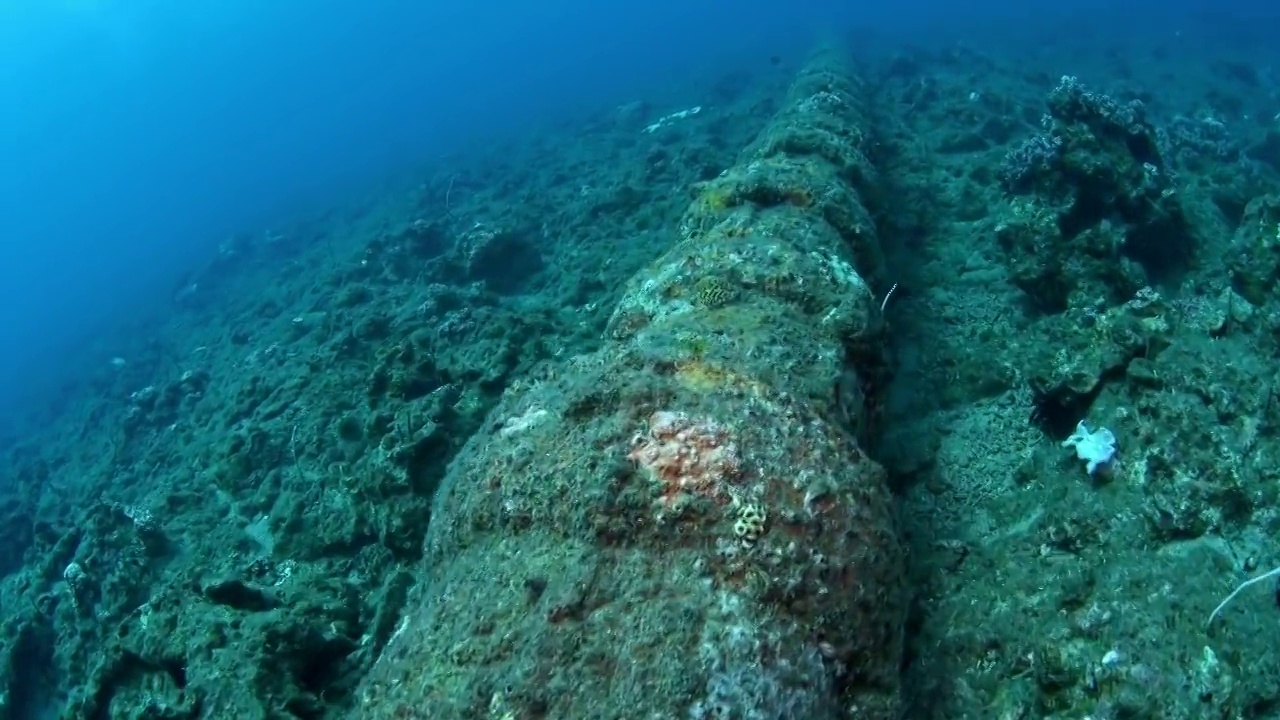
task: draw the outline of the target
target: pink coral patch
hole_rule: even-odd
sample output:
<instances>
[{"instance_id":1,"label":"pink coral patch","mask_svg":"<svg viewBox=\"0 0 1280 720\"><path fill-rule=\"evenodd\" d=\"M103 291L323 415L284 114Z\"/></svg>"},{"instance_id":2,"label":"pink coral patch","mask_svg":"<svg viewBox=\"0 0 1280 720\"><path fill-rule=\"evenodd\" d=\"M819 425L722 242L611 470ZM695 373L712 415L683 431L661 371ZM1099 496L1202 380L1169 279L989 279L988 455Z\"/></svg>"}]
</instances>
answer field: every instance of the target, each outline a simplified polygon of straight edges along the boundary
<instances>
[{"instance_id":1,"label":"pink coral patch","mask_svg":"<svg viewBox=\"0 0 1280 720\"><path fill-rule=\"evenodd\" d=\"M647 469L655 480L663 484L663 502L669 504L683 495L694 494L724 503L729 497L726 485L741 476L741 462L737 447L724 427L713 421L705 419L694 419L682 412L658 411L651 415L647 432L636 437L628 458Z\"/></svg>"}]
</instances>

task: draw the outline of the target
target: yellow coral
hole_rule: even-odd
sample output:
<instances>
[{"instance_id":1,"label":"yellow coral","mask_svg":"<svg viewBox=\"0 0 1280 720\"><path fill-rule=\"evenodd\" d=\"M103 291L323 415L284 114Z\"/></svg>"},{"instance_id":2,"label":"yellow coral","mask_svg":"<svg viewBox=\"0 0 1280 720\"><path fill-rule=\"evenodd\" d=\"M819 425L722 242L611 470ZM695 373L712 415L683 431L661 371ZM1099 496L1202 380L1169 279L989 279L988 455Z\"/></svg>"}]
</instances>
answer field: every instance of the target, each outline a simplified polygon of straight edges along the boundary
<instances>
[{"instance_id":1,"label":"yellow coral","mask_svg":"<svg viewBox=\"0 0 1280 720\"><path fill-rule=\"evenodd\" d=\"M723 279L712 277L705 277L697 282L695 289L695 300L701 307L713 308L721 306L732 299L733 291L732 287Z\"/></svg>"},{"instance_id":2,"label":"yellow coral","mask_svg":"<svg viewBox=\"0 0 1280 720\"><path fill-rule=\"evenodd\" d=\"M707 392L728 389L759 394L763 392L761 384L752 378L732 371L712 363L695 358L678 363L675 372L676 379L687 388L701 392Z\"/></svg>"},{"instance_id":3,"label":"yellow coral","mask_svg":"<svg viewBox=\"0 0 1280 720\"><path fill-rule=\"evenodd\" d=\"M701 200L706 209L712 212L717 213L727 210L732 204L732 197L729 192L722 188L707 189L701 196Z\"/></svg>"},{"instance_id":4,"label":"yellow coral","mask_svg":"<svg viewBox=\"0 0 1280 720\"><path fill-rule=\"evenodd\" d=\"M767 514L763 505L756 503L745 503L738 506L738 515L734 525L735 535L746 542L754 543L765 532L767 520Z\"/></svg>"}]
</instances>

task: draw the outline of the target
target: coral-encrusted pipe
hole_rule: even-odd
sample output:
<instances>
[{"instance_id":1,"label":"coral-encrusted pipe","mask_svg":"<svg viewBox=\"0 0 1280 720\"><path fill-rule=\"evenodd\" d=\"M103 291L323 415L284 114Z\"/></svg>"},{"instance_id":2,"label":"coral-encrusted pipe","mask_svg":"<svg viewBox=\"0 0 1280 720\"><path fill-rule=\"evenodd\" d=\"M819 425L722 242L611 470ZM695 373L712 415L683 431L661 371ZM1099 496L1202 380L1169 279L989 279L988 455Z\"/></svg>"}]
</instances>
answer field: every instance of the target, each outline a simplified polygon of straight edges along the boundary
<instances>
[{"instance_id":1,"label":"coral-encrusted pipe","mask_svg":"<svg viewBox=\"0 0 1280 720\"><path fill-rule=\"evenodd\" d=\"M876 229L862 201L877 182L863 150L862 90L836 53L824 51L799 75L782 110L733 168L699 188L671 248L632 280L609 323L606 346L511 388L489 422L462 451L440 489L427 539L423 575L397 628L359 692L360 714L368 718L583 718L888 719L897 717L904 599L903 569L882 469L862 452L857 441L875 420L870 410L880 367L880 305L867 282L884 288Z\"/></svg>"}]
</instances>

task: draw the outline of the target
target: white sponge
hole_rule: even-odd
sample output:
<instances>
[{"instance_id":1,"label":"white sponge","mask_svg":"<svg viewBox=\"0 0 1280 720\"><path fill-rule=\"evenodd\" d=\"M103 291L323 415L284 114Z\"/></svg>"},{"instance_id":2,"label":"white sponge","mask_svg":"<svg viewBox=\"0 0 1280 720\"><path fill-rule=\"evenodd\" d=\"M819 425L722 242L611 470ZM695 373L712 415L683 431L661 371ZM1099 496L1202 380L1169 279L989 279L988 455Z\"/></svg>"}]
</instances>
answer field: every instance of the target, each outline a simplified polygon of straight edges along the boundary
<instances>
[{"instance_id":1,"label":"white sponge","mask_svg":"<svg viewBox=\"0 0 1280 720\"><path fill-rule=\"evenodd\" d=\"M1062 443L1062 447L1074 447L1078 458L1086 461L1088 474L1092 476L1100 469L1106 466L1114 459L1116 452L1116 438L1110 430L1104 427L1092 432L1086 422L1082 419L1077 425L1074 433Z\"/></svg>"}]
</instances>

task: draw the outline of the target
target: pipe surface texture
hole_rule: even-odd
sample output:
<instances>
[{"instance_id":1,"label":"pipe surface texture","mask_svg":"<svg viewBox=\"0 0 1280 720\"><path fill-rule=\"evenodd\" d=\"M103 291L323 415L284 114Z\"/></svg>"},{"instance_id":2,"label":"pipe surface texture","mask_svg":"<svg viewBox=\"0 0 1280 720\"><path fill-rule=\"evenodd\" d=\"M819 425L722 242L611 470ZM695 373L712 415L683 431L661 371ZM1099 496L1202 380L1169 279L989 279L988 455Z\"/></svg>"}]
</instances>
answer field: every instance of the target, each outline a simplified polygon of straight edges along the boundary
<instances>
[{"instance_id":1,"label":"pipe surface texture","mask_svg":"<svg viewBox=\"0 0 1280 720\"><path fill-rule=\"evenodd\" d=\"M876 181L863 150L865 121L860 87L837 52L819 52L798 76L781 111L729 171L702 185L681 222L678 241L627 285L598 352L565 360L511 387L484 428L459 453L439 491L424 550L425 568L390 639L358 692L360 718L755 719L897 718L905 607L903 567L883 471L857 444L870 422L882 366L882 310L867 281L883 284L876 228L862 201Z\"/></svg>"}]
</instances>

